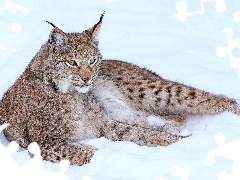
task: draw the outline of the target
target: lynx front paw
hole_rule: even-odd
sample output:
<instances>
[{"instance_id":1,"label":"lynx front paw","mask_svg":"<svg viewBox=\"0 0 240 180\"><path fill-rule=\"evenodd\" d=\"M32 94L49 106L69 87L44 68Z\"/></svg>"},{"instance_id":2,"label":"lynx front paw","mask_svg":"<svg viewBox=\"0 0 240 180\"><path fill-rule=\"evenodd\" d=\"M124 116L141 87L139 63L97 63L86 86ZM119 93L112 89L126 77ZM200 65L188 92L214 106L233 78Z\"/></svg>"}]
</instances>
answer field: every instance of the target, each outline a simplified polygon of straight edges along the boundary
<instances>
[{"instance_id":1,"label":"lynx front paw","mask_svg":"<svg viewBox=\"0 0 240 180\"><path fill-rule=\"evenodd\" d=\"M43 158L43 159L54 162L59 162L62 160L69 160L71 164L82 165L90 162L91 158L94 154L94 153L97 149L92 146L74 143L62 142L52 142L54 143L45 144L41 149L41 154Z\"/></svg>"},{"instance_id":2,"label":"lynx front paw","mask_svg":"<svg viewBox=\"0 0 240 180\"><path fill-rule=\"evenodd\" d=\"M181 135L183 131L186 132L186 129L184 129L185 121L186 120L181 117L173 115L169 115L167 116L159 116L161 117L153 116L149 116L147 119L148 122L151 127L156 127L160 128L160 127L165 131L171 134L176 135ZM190 134L189 132L188 135ZM185 132L184 134L186 134Z\"/></svg>"}]
</instances>

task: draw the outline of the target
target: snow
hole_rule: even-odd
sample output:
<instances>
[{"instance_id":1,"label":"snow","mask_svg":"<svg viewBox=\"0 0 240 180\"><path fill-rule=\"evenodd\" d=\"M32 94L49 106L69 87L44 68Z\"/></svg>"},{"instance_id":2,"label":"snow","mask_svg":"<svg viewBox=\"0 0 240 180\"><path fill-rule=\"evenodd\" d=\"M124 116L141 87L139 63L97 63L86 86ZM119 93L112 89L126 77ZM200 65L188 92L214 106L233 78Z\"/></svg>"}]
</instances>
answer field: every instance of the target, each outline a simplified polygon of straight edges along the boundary
<instances>
[{"instance_id":1,"label":"snow","mask_svg":"<svg viewBox=\"0 0 240 180\"><path fill-rule=\"evenodd\" d=\"M2 0L0 4L0 78L0 98L9 87L10 87L23 71L40 47L47 40L52 27L43 21L48 20L66 32L82 31L93 26L98 21L101 14L106 11L99 37L99 46L104 59L118 59L133 63L151 70L165 78L182 83L217 94L222 94L231 98L240 99L240 80L238 76L238 69L230 67L229 57L225 56L221 58L216 55L216 49L220 46L228 46L227 34L222 31L226 28L232 28L234 40L240 39L238 11L240 10L240 2L233 0L226 1L226 11L220 13L215 8L217 0L204 1L202 14L197 13L187 16L183 23L174 15L178 14L176 6L177 0L154 0L150 1L144 0L90 0L70 0L54 1ZM88 140L84 142L99 148L90 163L82 166L70 165L65 174L71 179L92 179L96 180L135 179L216 179L220 170L231 174L235 161L219 156L215 157L215 166L207 166L204 162L208 151L218 146L214 139L215 135L221 132L225 135L226 142L235 141L240 135L240 116L226 112L219 115L189 117L185 128L193 135L167 147L153 147L139 146L131 142L113 142L104 138ZM21 166L29 162L31 158L25 148L12 153L11 157ZM58 164L42 161L43 172L60 172ZM187 0L188 7L187 12L196 12L200 10L200 1ZM1 142L5 147L9 143L1 132L0 137ZM233 48L233 55L239 58L239 48ZM0 160L0 167L3 167L12 162ZM9 172L15 171L14 166L9 166ZM223 11L225 7L218 7L219 10ZM155 123L155 119L150 119L151 123ZM4 148L0 148L1 153Z\"/></svg>"},{"instance_id":2,"label":"snow","mask_svg":"<svg viewBox=\"0 0 240 180\"><path fill-rule=\"evenodd\" d=\"M164 126L166 124L171 122L163 119L161 119L156 116L149 116L148 118L147 116L147 121L150 126Z\"/></svg>"}]
</instances>

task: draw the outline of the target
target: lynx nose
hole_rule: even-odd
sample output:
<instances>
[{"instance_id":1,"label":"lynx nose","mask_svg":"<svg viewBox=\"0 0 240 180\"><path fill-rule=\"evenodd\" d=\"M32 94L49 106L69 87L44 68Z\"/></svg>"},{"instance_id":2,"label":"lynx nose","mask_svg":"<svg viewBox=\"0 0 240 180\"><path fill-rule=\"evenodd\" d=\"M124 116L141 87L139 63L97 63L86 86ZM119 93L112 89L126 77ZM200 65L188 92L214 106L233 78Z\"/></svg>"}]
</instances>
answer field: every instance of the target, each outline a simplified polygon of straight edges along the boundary
<instances>
[{"instance_id":1,"label":"lynx nose","mask_svg":"<svg viewBox=\"0 0 240 180\"><path fill-rule=\"evenodd\" d=\"M85 82L83 83L87 83L90 79L90 77L86 77L84 78L81 79Z\"/></svg>"}]
</instances>

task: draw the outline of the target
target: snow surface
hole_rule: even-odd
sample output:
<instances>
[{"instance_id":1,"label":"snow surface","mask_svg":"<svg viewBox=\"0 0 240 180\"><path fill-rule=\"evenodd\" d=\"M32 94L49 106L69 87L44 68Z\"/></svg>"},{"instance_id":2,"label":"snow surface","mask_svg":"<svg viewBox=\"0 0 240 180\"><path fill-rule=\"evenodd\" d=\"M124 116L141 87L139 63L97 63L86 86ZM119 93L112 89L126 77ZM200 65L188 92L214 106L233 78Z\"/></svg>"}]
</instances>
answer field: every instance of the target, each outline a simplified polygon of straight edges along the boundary
<instances>
[{"instance_id":1,"label":"snow surface","mask_svg":"<svg viewBox=\"0 0 240 180\"><path fill-rule=\"evenodd\" d=\"M0 7L0 98L9 87L10 87L23 71L40 47L47 39L52 27L48 23L44 23L44 20L50 21L66 32L82 31L94 25L99 19L101 13L106 12L99 36L101 51L104 59L118 59L133 63L151 70L165 78L218 94L222 94L235 99L240 99L240 80L238 76L238 70L230 67L229 57L219 58L215 53L217 46L228 46L226 33L222 32L224 28L233 28L233 39L240 39L240 25L233 19L233 14L240 9L240 1L226 0L227 10L221 13L215 10L216 0L211 0L204 2L204 13L189 15L184 23L175 17L178 12L176 6L177 0L130 0L60 0L45 1L39 0L32 1L28 0L0 0ZM186 127L193 135L167 147L153 147L139 146L131 142L113 142L104 138L85 141L99 148L88 165L78 166L72 165L67 169L66 174L70 179L92 179L96 180L135 179L192 179L196 180L209 179L217 179L218 171L224 171L230 174L234 164L232 160L217 155L214 166L206 166L204 160L209 150L218 146L213 137L218 133L223 131L227 143L240 137L240 116L225 112L221 115L189 117ZM26 149L22 149L11 154L13 158L21 167L31 159ZM43 161L43 170L49 172L59 172L59 164ZM195 12L200 10L200 0L196 1L187 0L188 6L187 12ZM239 48L233 48L233 57L240 58ZM0 140L3 145L7 146L8 142L1 132ZM5 166L8 162L0 160L0 167ZM10 166L9 173L13 172L14 168Z\"/></svg>"}]
</instances>

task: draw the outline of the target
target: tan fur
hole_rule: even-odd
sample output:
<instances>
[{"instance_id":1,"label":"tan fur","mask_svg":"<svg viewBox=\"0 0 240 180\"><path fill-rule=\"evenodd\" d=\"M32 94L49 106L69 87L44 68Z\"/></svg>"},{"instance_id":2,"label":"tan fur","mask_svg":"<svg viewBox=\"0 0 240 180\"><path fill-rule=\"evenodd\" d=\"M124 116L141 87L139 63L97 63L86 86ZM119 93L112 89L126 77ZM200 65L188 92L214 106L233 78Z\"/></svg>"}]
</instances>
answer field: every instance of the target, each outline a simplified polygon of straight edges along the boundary
<instances>
[{"instance_id":1,"label":"tan fur","mask_svg":"<svg viewBox=\"0 0 240 180\"><path fill-rule=\"evenodd\" d=\"M99 75L101 77L104 79L108 79L114 82L117 87L121 92L122 96L124 96L127 104L135 109L139 109L147 111L154 114L161 115L177 115L184 118L188 115L216 114L226 111L232 112L236 114L240 114L240 108L236 101L223 96L216 95L194 88L175 82L170 81L166 80L151 72L145 69L139 68L138 66L130 64L125 62L110 60L106 61L102 61L101 68Z\"/></svg>"},{"instance_id":2,"label":"tan fur","mask_svg":"<svg viewBox=\"0 0 240 180\"><path fill-rule=\"evenodd\" d=\"M113 60L103 61L98 48L96 37L102 23L103 14L98 23L91 28L80 33L65 33L55 26L51 32L48 41L44 44L23 73L14 84L4 95L0 104L0 124L6 123L10 125L3 131L10 141L17 141L21 147L26 147L32 142L37 142L40 146L43 159L55 162L65 159L70 160L71 164L81 165L89 162L97 148L81 143L82 140L101 137L105 137L115 141L125 140L134 142L140 145L157 145L166 146L177 141L182 138L179 134L187 114L216 114L225 111L229 111L239 114L239 107L235 101L222 96L215 95L173 82L167 81L155 74L132 64ZM151 125L147 118L151 114L167 120L163 125Z\"/></svg>"}]
</instances>

